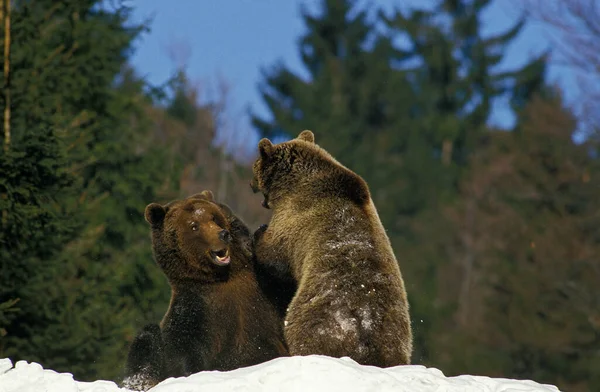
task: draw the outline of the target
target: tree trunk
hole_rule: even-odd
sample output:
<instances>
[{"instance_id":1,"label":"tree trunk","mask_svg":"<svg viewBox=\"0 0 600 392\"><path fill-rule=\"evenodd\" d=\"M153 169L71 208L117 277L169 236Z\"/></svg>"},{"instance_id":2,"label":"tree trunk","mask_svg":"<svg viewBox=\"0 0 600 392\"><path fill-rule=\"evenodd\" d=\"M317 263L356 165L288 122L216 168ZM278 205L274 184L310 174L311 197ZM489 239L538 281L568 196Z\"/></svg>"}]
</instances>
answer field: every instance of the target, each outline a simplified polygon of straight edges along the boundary
<instances>
[{"instance_id":1,"label":"tree trunk","mask_svg":"<svg viewBox=\"0 0 600 392\"><path fill-rule=\"evenodd\" d=\"M11 105L10 94L10 14L10 0L0 0L0 20L4 20L4 27L5 31L4 40L4 93L5 97L4 118L4 150L5 154L9 151L11 139L10 124ZM5 207L2 211L2 227L5 227L8 217L8 212ZM7 200L8 196L6 192L3 192L1 196L3 200Z\"/></svg>"},{"instance_id":2,"label":"tree trunk","mask_svg":"<svg viewBox=\"0 0 600 392\"><path fill-rule=\"evenodd\" d=\"M442 148L442 163L446 166L447 166L451 163L452 157L453 143L452 141L448 139L444 139L443 141Z\"/></svg>"},{"instance_id":3,"label":"tree trunk","mask_svg":"<svg viewBox=\"0 0 600 392\"><path fill-rule=\"evenodd\" d=\"M473 270L475 259L475 229L474 225L475 217L475 202L471 197L466 206L465 225L465 232L463 236L464 253L463 266L463 277L459 297L458 317L459 321L463 327L468 325L469 321L470 306L471 300L470 295Z\"/></svg>"},{"instance_id":4,"label":"tree trunk","mask_svg":"<svg viewBox=\"0 0 600 392\"><path fill-rule=\"evenodd\" d=\"M4 37L4 92L5 96L4 119L4 147L6 153L9 149L11 140L10 121L11 110L10 81L10 5L10 0L3 0L2 3L5 34Z\"/></svg>"}]
</instances>

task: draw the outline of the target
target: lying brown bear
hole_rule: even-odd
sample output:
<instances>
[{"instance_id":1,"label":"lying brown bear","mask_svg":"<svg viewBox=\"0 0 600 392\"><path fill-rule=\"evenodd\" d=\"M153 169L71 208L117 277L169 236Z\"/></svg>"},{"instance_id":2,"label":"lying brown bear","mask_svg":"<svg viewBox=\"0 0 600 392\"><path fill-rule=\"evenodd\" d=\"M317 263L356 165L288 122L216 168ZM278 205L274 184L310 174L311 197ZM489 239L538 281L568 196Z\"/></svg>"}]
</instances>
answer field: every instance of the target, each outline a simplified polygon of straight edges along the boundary
<instances>
[{"instance_id":1,"label":"lying brown bear","mask_svg":"<svg viewBox=\"0 0 600 392\"><path fill-rule=\"evenodd\" d=\"M298 287L287 312L284 333L291 355L321 354L336 357L348 356L362 364L386 367L411 363L412 336L408 302L401 273L389 240L372 201L367 184L361 177L339 163L326 151L315 144L313 132L303 131L297 139L274 145L267 138L259 141L259 156L253 166L254 177L251 184L255 192L261 191L264 196L263 206L274 210L268 228L264 226L255 233L255 255L258 262L284 279L296 281Z\"/></svg>"},{"instance_id":2,"label":"lying brown bear","mask_svg":"<svg viewBox=\"0 0 600 392\"><path fill-rule=\"evenodd\" d=\"M134 340L129 352L123 386L130 389L146 390L168 377L186 376L204 370L229 370L256 364L288 354L282 331L283 323L274 306L259 287L254 268L249 230L241 220L234 215L226 205L216 203L210 190L164 205L152 203L145 209L145 218L151 226L153 251L157 263L167 277L172 289L170 305L160 325L147 325Z\"/></svg>"}]
</instances>

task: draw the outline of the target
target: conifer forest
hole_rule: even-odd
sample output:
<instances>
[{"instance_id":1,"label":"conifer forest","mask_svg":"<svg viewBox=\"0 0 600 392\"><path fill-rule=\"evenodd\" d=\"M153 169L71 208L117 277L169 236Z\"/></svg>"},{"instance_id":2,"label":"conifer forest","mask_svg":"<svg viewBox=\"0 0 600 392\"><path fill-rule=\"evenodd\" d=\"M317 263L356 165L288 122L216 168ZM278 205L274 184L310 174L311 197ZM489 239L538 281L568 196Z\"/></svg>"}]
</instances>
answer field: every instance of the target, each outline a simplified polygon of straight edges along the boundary
<instances>
[{"instance_id":1,"label":"conifer forest","mask_svg":"<svg viewBox=\"0 0 600 392\"><path fill-rule=\"evenodd\" d=\"M600 389L600 4L595 0L526 0L530 11L508 29L492 36L482 36L482 12L496 0L437 0L435 8L381 11L375 2L319 0L319 12L298 7L305 31L296 44L307 78L279 63L265 63L257 87L270 115L251 114L251 127L259 136L282 141L310 128L316 135L317 143L366 180L406 281L414 334L413 363L441 369L446 375L470 374L534 380L574 392ZM249 186L255 149L245 134L230 135L246 152L216 142L223 120L225 99L199 100L197 87L183 68L177 68L163 84L153 86L129 62L140 39L152 29L152 21L135 23L131 16L136 2L88 0L2 0L0 14L0 117L2 144L0 153L0 358L34 361L57 371L70 372L79 380L119 379L131 340L144 323L161 321L171 294L165 277L154 263L144 209L151 202L165 203L209 188L253 229L268 221L269 215ZM508 47L534 19L559 31L558 44L511 71L498 70ZM547 79L548 66L559 53L563 62L584 77L578 105L566 104L563 91ZM494 101L505 99L515 119L512 129L498 129L489 122Z\"/></svg>"}]
</instances>

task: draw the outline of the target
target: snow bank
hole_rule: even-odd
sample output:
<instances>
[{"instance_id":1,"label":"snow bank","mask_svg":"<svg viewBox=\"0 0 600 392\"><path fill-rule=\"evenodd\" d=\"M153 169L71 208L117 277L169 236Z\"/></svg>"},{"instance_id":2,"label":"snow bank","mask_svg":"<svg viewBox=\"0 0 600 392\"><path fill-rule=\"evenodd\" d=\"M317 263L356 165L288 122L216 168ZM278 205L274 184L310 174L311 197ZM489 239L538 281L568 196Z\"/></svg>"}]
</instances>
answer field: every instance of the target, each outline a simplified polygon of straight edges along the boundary
<instances>
[{"instance_id":1,"label":"snow bank","mask_svg":"<svg viewBox=\"0 0 600 392\"><path fill-rule=\"evenodd\" d=\"M368 366L362 366L348 358L339 359L313 355L314 356L279 358L262 364L227 372L202 372L186 377L167 379L152 389L151 392L208 392L212 391L229 392L311 391L338 392L360 391L365 392L476 392L543 392L560 391L555 386L545 385L531 381L515 380L466 375L454 377L446 377L440 370L417 365L405 366L384 369ZM39 364L19 360L14 367L9 359L0 359L0 392L76 392L80 391L101 392L128 391L109 381L79 382L74 381L72 375L43 369Z\"/></svg>"}]
</instances>

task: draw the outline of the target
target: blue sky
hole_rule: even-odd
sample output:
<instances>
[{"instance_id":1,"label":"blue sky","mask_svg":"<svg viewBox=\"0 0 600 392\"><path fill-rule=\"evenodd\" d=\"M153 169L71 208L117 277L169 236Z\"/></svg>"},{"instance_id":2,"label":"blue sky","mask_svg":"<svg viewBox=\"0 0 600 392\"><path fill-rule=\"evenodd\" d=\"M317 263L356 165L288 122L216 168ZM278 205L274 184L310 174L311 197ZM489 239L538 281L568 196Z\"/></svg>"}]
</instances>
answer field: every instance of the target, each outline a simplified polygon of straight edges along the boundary
<instances>
[{"instance_id":1,"label":"blue sky","mask_svg":"<svg viewBox=\"0 0 600 392\"><path fill-rule=\"evenodd\" d=\"M255 142L245 110L249 107L265 117L268 113L260 98L257 87L260 80L260 69L281 60L294 71L303 74L303 69L298 55L297 38L305 31L298 11L301 2L315 8L319 0L180 0L173 2L154 0L132 0L127 3L134 7L134 19L139 21L153 16L152 30L139 41L132 61L137 70L152 83L163 83L172 73L178 63L186 62L188 74L197 83L205 97L209 97L219 76L230 85L228 117L230 121L228 127L236 128L236 132L249 131L250 143ZM521 65L533 56L542 52L551 45L546 32L541 26L530 23L511 47L502 66L507 69ZM519 0L496 0L484 13L484 35L503 31L520 17ZM573 77L566 67L550 66L549 79L560 85L566 92L567 99L571 99L575 92ZM408 7L416 5L427 7L434 4L434 0L371 0L370 3L391 11L394 6ZM506 106L501 101L495 105L492 122L502 127L510 126L512 119ZM177 56L170 56L168 48L177 48Z\"/></svg>"}]
</instances>

